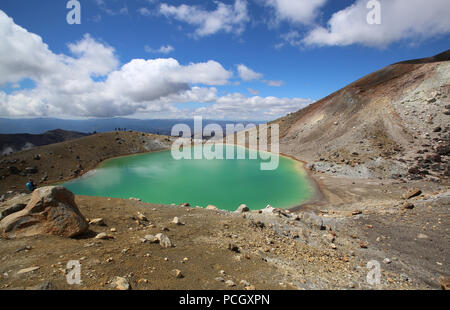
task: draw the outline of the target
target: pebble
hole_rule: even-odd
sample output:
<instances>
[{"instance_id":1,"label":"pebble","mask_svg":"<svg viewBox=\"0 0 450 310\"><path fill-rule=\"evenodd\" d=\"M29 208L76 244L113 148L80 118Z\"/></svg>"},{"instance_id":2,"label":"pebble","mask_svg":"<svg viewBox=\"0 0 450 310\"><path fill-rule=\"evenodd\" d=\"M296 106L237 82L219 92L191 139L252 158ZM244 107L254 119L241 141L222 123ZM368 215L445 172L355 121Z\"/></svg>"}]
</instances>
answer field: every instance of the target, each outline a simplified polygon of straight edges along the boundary
<instances>
[{"instance_id":1,"label":"pebble","mask_svg":"<svg viewBox=\"0 0 450 310\"><path fill-rule=\"evenodd\" d=\"M430 238L426 235L421 233L416 237L419 239L427 239Z\"/></svg>"},{"instance_id":2,"label":"pebble","mask_svg":"<svg viewBox=\"0 0 450 310\"><path fill-rule=\"evenodd\" d=\"M159 240L156 236L152 235L145 235L144 238L144 240L148 241L152 243L158 243L159 241Z\"/></svg>"},{"instance_id":3,"label":"pebble","mask_svg":"<svg viewBox=\"0 0 450 310\"><path fill-rule=\"evenodd\" d=\"M106 224L103 218L96 218L98 219L93 219L88 223L91 225L102 226L106 226Z\"/></svg>"},{"instance_id":4,"label":"pebble","mask_svg":"<svg viewBox=\"0 0 450 310\"><path fill-rule=\"evenodd\" d=\"M32 272L37 270L41 268L39 267L30 267L28 268L22 269L17 272L17 274L23 274Z\"/></svg>"},{"instance_id":5,"label":"pebble","mask_svg":"<svg viewBox=\"0 0 450 310\"><path fill-rule=\"evenodd\" d=\"M158 239L161 246L161 247L165 248L169 248L173 247L171 240L165 235L161 233L160 233L155 236Z\"/></svg>"},{"instance_id":6,"label":"pebble","mask_svg":"<svg viewBox=\"0 0 450 310\"><path fill-rule=\"evenodd\" d=\"M184 277L181 271L177 269L176 269L172 271L172 274L178 279L180 279Z\"/></svg>"},{"instance_id":7,"label":"pebble","mask_svg":"<svg viewBox=\"0 0 450 310\"><path fill-rule=\"evenodd\" d=\"M112 282L111 284L115 289L120 290L130 290L131 288L130 284L129 284L128 280L122 277L115 277Z\"/></svg>"},{"instance_id":8,"label":"pebble","mask_svg":"<svg viewBox=\"0 0 450 310\"><path fill-rule=\"evenodd\" d=\"M185 224L181 222L181 220L177 217L175 217L172 222L173 224L183 226L181 225L185 225Z\"/></svg>"},{"instance_id":9,"label":"pebble","mask_svg":"<svg viewBox=\"0 0 450 310\"><path fill-rule=\"evenodd\" d=\"M143 214L139 212L137 214L137 218L141 221L148 221L147 217Z\"/></svg>"}]
</instances>

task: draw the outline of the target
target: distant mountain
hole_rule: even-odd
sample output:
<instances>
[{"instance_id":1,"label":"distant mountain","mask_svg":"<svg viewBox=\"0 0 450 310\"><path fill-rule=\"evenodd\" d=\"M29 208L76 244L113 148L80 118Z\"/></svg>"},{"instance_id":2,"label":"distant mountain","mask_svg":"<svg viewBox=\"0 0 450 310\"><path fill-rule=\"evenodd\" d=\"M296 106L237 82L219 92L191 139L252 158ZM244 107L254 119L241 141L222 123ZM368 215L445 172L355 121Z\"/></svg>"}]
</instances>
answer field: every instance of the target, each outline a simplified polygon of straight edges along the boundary
<instances>
[{"instance_id":1,"label":"distant mountain","mask_svg":"<svg viewBox=\"0 0 450 310\"><path fill-rule=\"evenodd\" d=\"M14 134L19 133L40 134L44 132L58 128L64 130L88 133L97 132L109 132L119 128L155 134L170 135L174 125L182 123L187 125L193 128L193 119L175 119L157 119L145 120L122 118L94 119L78 120L69 120L50 118L22 119L10 119L0 118L0 134ZM215 120L204 120L204 125L213 123L218 124L224 128L226 124L242 123L245 125L249 123L258 124L263 123L257 121L243 122L239 121L235 122L231 121Z\"/></svg>"},{"instance_id":2,"label":"distant mountain","mask_svg":"<svg viewBox=\"0 0 450 310\"><path fill-rule=\"evenodd\" d=\"M42 146L66 141L88 136L88 134L71 131L66 131L58 129L35 135L33 134L0 134L0 151L2 155L13 153L15 152L32 148L36 146Z\"/></svg>"}]
</instances>

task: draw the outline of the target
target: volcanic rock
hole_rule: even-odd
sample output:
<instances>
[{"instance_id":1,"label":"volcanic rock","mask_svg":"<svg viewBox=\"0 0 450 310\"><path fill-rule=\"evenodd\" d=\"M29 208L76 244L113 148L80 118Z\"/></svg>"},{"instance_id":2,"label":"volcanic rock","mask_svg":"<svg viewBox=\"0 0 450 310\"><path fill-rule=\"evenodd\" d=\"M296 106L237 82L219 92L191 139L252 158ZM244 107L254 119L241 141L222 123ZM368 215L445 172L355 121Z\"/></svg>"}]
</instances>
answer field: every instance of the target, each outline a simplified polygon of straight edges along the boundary
<instances>
[{"instance_id":1,"label":"volcanic rock","mask_svg":"<svg viewBox=\"0 0 450 310\"><path fill-rule=\"evenodd\" d=\"M33 193L30 202L22 211L16 212L4 218L0 223L0 231L5 237L10 238L31 236L44 234L51 235L56 235L64 237L74 237L86 232L88 228L88 224L75 203L73 193L62 187L45 187L37 189Z\"/></svg>"}]
</instances>

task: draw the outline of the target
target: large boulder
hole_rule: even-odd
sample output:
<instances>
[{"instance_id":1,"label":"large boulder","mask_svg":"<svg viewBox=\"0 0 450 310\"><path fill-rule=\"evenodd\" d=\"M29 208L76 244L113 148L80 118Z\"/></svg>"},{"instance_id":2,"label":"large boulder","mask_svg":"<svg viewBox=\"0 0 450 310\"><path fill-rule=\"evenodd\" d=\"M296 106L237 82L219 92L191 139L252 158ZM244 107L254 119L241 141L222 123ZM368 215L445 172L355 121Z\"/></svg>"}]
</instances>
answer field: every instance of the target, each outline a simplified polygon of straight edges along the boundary
<instances>
[{"instance_id":1,"label":"large boulder","mask_svg":"<svg viewBox=\"0 0 450 310\"><path fill-rule=\"evenodd\" d=\"M24 209L9 215L0 221L0 231L4 237L13 238L31 236L44 234L51 235L56 235L64 237L75 237L87 231L89 226L85 218L80 212L75 202L74 194L63 187L43 187L34 191L30 201Z\"/></svg>"}]
</instances>

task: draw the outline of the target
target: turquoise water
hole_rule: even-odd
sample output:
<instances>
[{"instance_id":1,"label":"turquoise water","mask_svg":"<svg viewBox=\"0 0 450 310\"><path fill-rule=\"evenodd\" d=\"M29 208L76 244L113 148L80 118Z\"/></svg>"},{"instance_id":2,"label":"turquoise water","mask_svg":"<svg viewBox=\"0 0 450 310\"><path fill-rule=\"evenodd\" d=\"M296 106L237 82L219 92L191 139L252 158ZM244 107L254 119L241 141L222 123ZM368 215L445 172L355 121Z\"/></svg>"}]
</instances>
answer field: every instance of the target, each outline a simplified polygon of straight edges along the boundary
<instances>
[{"instance_id":1,"label":"turquoise water","mask_svg":"<svg viewBox=\"0 0 450 310\"><path fill-rule=\"evenodd\" d=\"M307 200L311 194L311 188L298 162L289 158L281 156L278 169L271 171L264 171L260 169L261 160L205 160L183 160L177 161L172 158L170 151L160 152L116 158L104 162L94 172L62 185L78 195L97 196L127 199L131 197L138 198L145 202L160 204L176 204L189 203L193 206L205 207L211 204L221 209L233 211L241 204L245 203L249 208L255 210L264 208L269 204L275 207L284 208L294 207ZM225 146L231 148L236 150L236 146Z\"/></svg>"}]
</instances>

